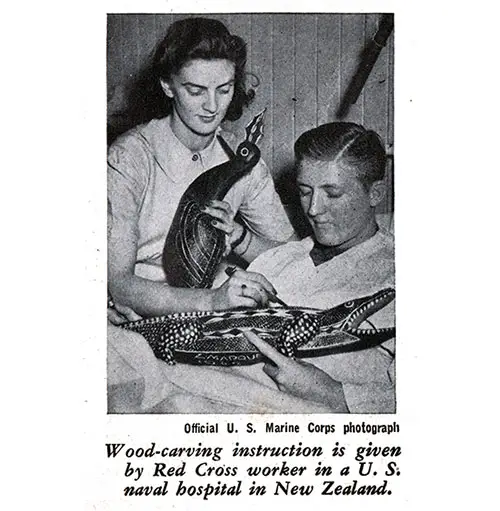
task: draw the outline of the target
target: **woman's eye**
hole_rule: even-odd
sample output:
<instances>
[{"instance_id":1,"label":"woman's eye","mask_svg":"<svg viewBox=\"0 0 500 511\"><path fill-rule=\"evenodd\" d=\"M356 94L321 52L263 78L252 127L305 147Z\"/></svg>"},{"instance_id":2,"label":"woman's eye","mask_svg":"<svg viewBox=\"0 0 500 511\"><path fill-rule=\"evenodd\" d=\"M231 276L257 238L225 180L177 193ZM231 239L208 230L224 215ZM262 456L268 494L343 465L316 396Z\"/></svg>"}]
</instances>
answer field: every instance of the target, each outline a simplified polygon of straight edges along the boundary
<instances>
[{"instance_id":1,"label":"woman's eye","mask_svg":"<svg viewBox=\"0 0 500 511\"><path fill-rule=\"evenodd\" d=\"M333 199L339 198L342 197L342 194L334 193L328 193L327 196L328 198Z\"/></svg>"},{"instance_id":2,"label":"woman's eye","mask_svg":"<svg viewBox=\"0 0 500 511\"><path fill-rule=\"evenodd\" d=\"M232 86L228 86L223 88L218 89L218 92L225 95L230 93L232 89Z\"/></svg>"}]
</instances>

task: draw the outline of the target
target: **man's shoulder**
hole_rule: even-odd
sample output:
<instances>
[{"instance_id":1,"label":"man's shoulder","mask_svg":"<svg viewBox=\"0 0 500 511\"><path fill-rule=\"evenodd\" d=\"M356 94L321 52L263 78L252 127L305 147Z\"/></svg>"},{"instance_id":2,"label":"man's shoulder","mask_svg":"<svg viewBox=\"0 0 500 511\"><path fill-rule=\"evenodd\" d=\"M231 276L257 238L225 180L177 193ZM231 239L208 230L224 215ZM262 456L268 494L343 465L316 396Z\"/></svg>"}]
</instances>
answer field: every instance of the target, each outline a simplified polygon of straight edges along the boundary
<instances>
[{"instance_id":1,"label":"man's shoulder","mask_svg":"<svg viewBox=\"0 0 500 511\"><path fill-rule=\"evenodd\" d=\"M302 254L309 254L309 253L314 245L314 241L312 237L307 237L301 240L289 241L279 246L275 249L277 254L281 255L285 257L288 256L293 257Z\"/></svg>"},{"instance_id":2,"label":"man's shoulder","mask_svg":"<svg viewBox=\"0 0 500 511\"><path fill-rule=\"evenodd\" d=\"M273 267L273 268L286 266L289 262L295 262L308 255L314 243L311 237L309 237L299 241L290 241L269 250L260 255L251 265L250 270L259 272L258 271L264 268Z\"/></svg>"}]
</instances>

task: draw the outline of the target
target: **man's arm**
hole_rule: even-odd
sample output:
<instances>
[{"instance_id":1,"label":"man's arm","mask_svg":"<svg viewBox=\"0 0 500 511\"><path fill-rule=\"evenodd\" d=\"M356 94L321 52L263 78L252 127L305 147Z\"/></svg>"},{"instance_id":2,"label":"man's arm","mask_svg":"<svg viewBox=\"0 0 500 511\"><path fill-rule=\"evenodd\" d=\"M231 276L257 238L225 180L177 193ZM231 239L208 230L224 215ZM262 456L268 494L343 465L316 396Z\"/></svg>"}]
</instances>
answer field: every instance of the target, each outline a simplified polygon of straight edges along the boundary
<instances>
[{"instance_id":1,"label":"man's arm","mask_svg":"<svg viewBox=\"0 0 500 511\"><path fill-rule=\"evenodd\" d=\"M246 338L265 356L271 361L266 363L263 369L266 374L275 381L279 389L300 398L326 405L335 413L349 413L343 389L342 384L334 380L323 371L308 363L291 359L283 355L269 345L252 332L245 332Z\"/></svg>"}]
</instances>

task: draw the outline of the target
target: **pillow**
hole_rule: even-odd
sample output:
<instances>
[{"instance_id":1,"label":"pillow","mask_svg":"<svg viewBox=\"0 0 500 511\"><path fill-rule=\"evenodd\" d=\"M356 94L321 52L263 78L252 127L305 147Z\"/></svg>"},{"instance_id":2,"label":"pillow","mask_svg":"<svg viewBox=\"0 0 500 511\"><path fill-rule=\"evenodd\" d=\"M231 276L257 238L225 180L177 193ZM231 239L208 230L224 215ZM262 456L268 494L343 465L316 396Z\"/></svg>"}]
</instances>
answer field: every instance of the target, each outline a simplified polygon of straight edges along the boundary
<instances>
[{"instance_id":1,"label":"pillow","mask_svg":"<svg viewBox=\"0 0 500 511\"><path fill-rule=\"evenodd\" d=\"M381 228L393 234L394 234L394 212L389 212L391 213L385 213L377 214L376 217L377 222L380 228Z\"/></svg>"}]
</instances>

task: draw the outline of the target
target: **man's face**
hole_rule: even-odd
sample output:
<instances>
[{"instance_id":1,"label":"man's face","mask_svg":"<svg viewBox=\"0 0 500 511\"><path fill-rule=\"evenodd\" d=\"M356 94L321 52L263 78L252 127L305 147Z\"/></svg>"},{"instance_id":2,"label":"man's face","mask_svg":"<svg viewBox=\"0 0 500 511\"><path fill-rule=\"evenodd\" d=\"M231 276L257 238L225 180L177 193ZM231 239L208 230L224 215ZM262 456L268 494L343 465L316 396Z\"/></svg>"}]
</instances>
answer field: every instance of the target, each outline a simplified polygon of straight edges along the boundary
<instances>
[{"instance_id":1,"label":"man's face","mask_svg":"<svg viewBox=\"0 0 500 511\"><path fill-rule=\"evenodd\" d=\"M231 61L222 59L210 60L197 59L188 62L167 82L162 82L162 86L166 95L172 99L174 104L174 117L181 121L186 131L190 131L196 135L207 136L215 132L225 116L232 99L234 91L235 66Z\"/></svg>"},{"instance_id":2,"label":"man's face","mask_svg":"<svg viewBox=\"0 0 500 511\"><path fill-rule=\"evenodd\" d=\"M324 246L334 246L344 250L353 247L365 239L368 231L374 227L375 215L369 192L363 186L357 177L353 169L329 162L320 162L306 159L300 165L297 181L302 207L312 227L316 240Z\"/></svg>"}]
</instances>

